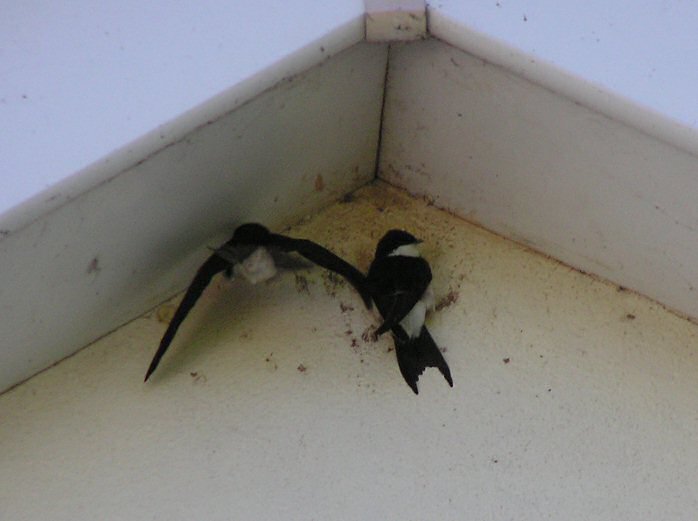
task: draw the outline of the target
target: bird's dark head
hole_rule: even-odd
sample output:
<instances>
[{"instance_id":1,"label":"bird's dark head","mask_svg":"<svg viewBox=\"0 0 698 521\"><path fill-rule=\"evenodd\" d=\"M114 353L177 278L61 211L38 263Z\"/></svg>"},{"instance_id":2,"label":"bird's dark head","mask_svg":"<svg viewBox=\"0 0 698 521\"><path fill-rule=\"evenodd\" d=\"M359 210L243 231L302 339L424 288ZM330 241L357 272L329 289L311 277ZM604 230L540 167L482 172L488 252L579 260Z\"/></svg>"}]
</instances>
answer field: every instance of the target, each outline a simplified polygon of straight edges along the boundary
<instances>
[{"instance_id":1,"label":"bird's dark head","mask_svg":"<svg viewBox=\"0 0 698 521\"><path fill-rule=\"evenodd\" d=\"M386 257L393 253L399 248L403 246L415 245L423 242L404 230L392 229L385 234L378 243L375 254L375 258L379 258Z\"/></svg>"},{"instance_id":2,"label":"bird's dark head","mask_svg":"<svg viewBox=\"0 0 698 521\"><path fill-rule=\"evenodd\" d=\"M262 225L257 223L245 223L236 228L232 240L235 244L250 245L264 245L269 241L270 233L268 229Z\"/></svg>"}]
</instances>

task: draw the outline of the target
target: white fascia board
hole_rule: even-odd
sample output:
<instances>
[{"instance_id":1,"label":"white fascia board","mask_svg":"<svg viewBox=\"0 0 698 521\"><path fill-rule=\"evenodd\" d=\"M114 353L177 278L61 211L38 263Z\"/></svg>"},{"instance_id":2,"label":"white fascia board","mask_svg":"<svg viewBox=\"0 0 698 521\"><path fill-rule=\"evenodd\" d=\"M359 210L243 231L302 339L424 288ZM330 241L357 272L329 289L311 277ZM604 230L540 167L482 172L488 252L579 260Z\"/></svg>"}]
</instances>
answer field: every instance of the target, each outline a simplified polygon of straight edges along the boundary
<instances>
[{"instance_id":1,"label":"white fascia board","mask_svg":"<svg viewBox=\"0 0 698 521\"><path fill-rule=\"evenodd\" d=\"M437 40L392 47L384 114L379 177L431 199L435 204L573 266L638 291L691 317L698 317L698 158L692 153L633 127L478 57Z\"/></svg>"},{"instance_id":2,"label":"white fascia board","mask_svg":"<svg viewBox=\"0 0 698 521\"><path fill-rule=\"evenodd\" d=\"M427 27L426 4L425 0L366 0L365 4L366 10L366 39L370 42L410 41L427 37Z\"/></svg>"},{"instance_id":3,"label":"white fascia board","mask_svg":"<svg viewBox=\"0 0 698 521\"><path fill-rule=\"evenodd\" d=\"M576 267L639 291L690 317L698 318L698 270L698 109L694 101L698 80L698 39L694 38L698 7L685 3L649 2L584 3L517 0L480 3L439 0L428 3L429 34L440 41L393 47L385 107L380 176L392 183L435 200L436 204Z\"/></svg>"}]
</instances>

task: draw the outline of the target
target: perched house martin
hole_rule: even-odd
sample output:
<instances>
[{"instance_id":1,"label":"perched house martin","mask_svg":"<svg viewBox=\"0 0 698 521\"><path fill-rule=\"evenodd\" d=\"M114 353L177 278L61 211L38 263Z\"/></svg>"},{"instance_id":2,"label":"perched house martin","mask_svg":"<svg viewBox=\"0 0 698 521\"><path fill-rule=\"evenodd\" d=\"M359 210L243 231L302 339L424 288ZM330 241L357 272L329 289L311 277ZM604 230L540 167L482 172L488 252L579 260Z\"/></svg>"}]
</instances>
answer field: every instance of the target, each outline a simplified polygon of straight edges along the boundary
<instances>
[{"instance_id":1,"label":"perched house martin","mask_svg":"<svg viewBox=\"0 0 698 521\"><path fill-rule=\"evenodd\" d=\"M296 269L308 266L291 254L296 253L315 264L341 275L355 287L362 297L367 307L371 308L371 298L364 275L353 266L323 247L309 240L293 238L272 233L262 225L255 223L247 223L238 227L229 241L214 251L198 270L193 280L187 290L162 338L145 376L145 382L155 370L173 339L180 326L214 276L223 271L228 277L241 276L253 284L265 281L273 277L279 269Z\"/></svg>"},{"instance_id":2,"label":"perched house martin","mask_svg":"<svg viewBox=\"0 0 698 521\"><path fill-rule=\"evenodd\" d=\"M431 269L427 261L421 257L416 246L420 241L408 232L394 229L387 232L378 243L374 259L370 265L367 280L372 297L384 321L376 330L376 335L380 335L387 331L392 331L399 368L405 380L415 394L418 394L417 382L420 376L427 367L437 367L452 388L453 383L449 368L441 352L424 324L427 310L434 308L434 296L430 285L432 277Z\"/></svg>"}]
</instances>

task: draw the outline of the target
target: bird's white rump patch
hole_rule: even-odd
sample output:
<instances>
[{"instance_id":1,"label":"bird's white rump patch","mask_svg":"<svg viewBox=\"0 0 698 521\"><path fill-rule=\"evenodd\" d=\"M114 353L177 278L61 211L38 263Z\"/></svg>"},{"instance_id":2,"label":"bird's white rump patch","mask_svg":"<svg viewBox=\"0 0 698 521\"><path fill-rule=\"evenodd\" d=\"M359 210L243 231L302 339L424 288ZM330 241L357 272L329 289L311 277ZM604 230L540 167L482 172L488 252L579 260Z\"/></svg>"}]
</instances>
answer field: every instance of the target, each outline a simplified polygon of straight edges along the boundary
<instances>
[{"instance_id":1,"label":"bird's white rump patch","mask_svg":"<svg viewBox=\"0 0 698 521\"><path fill-rule=\"evenodd\" d=\"M420 299L410 311L403 319L400 324L410 338L418 337L424 324L427 311L433 309L435 304L435 297L431 285L429 285Z\"/></svg>"},{"instance_id":2,"label":"bird's white rump patch","mask_svg":"<svg viewBox=\"0 0 698 521\"><path fill-rule=\"evenodd\" d=\"M276 275L277 271L273 257L265 247L259 247L243 261L234 266L234 271L235 275L242 276L252 284L256 284L270 279Z\"/></svg>"}]
</instances>

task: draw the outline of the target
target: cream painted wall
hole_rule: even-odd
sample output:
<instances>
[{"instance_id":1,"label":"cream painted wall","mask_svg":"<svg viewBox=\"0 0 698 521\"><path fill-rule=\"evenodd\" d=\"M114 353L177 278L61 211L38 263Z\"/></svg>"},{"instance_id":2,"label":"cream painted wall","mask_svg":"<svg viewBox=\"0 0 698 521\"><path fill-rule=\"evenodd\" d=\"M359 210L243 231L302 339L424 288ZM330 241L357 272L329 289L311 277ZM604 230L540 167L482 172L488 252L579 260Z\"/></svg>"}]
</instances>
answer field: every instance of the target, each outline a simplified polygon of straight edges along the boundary
<instances>
[{"instance_id":1,"label":"cream painted wall","mask_svg":"<svg viewBox=\"0 0 698 521\"><path fill-rule=\"evenodd\" d=\"M351 289L315 269L256 287L217 280L191 315L148 385L141 380L177 298L138 319L0 397L0 518L20 521L93 519L218 520L398 519L581 520L682 520L698 506L695 471L698 466L697 357L698 328L637 295L586 276L380 183L357 192L352 202L336 203L289 231L325 244L365 270L379 236L391 226L405 227L424 239L421 251L432 264L438 309L427 322L453 372L453 389L432 369L419 380L420 394L415 396L400 376L389 339L365 343L361 333L376 320Z\"/></svg>"}]
</instances>

